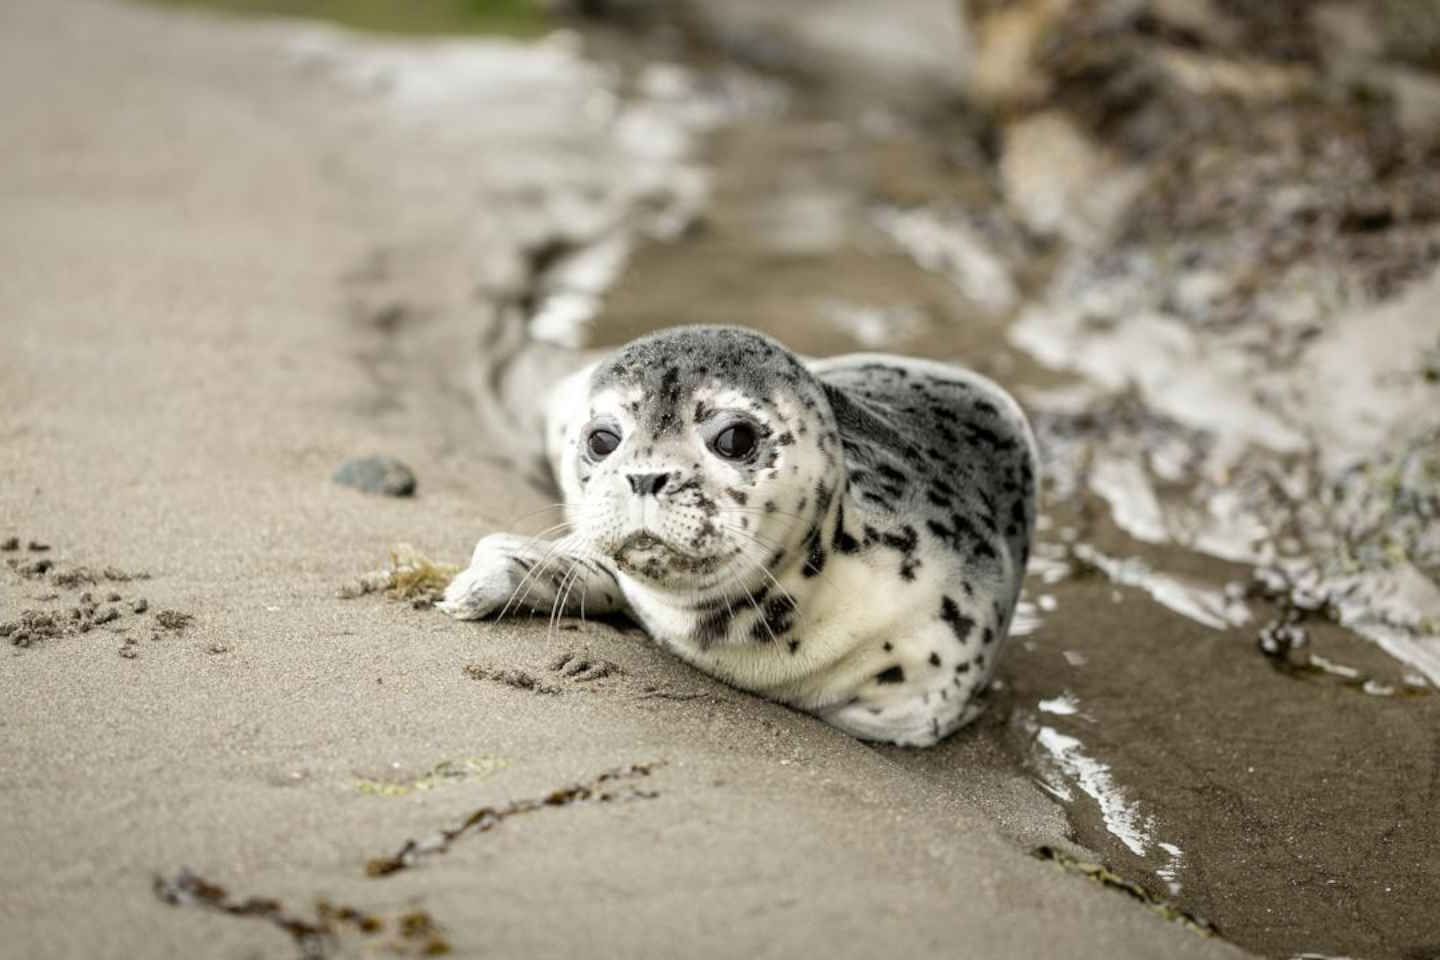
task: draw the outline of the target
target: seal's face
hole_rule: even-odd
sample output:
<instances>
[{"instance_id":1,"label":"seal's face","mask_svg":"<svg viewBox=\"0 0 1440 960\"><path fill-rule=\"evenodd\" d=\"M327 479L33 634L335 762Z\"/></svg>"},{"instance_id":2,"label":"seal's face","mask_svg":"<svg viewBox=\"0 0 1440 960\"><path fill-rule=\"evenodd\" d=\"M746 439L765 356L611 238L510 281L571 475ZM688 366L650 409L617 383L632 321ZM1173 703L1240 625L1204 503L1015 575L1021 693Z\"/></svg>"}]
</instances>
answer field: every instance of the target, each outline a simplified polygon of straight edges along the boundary
<instances>
[{"instance_id":1,"label":"seal's face","mask_svg":"<svg viewBox=\"0 0 1440 960\"><path fill-rule=\"evenodd\" d=\"M747 331L728 328L680 328L636 342L599 367L594 374L584 423L569 436L566 462L582 495L571 511L576 534L620 570L654 588L683 594L695 601L727 596L739 603L798 550L838 487L839 442L823 390L793 356L769 339Z\"/></svg>"}]
</instances>

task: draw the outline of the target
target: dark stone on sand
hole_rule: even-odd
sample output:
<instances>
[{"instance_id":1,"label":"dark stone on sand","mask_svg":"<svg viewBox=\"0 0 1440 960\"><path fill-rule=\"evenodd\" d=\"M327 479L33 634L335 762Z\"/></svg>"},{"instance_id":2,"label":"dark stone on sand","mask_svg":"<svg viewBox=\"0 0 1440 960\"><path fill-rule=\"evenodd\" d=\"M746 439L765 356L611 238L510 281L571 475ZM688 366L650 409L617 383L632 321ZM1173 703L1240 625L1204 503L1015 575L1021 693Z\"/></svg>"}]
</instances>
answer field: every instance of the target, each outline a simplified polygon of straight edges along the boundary
<instances>
[{"instance_id":1,"label":"dark stone on sand","mask_svg":"<svg viewBox=\"0 0 1440 960\"><path fill-rule=\"evenodd\" d=\"M5 539L0 545L0 550L11 552L19 549L20 542L18 537L11 536Z\"/></svg>"},{"instance_id":2,"label":"dark stone on sand","mask_svg":"<svg viewBox=\"0 0 1440 960\"><path fill-rule=\"evenodd\" d=\"M342 465L332 477L336 483L358 489L364 492L396 497L413 496L417 484L413 472L403 463L393 458L384 456L372 456L352 459Z\"/></svg>"}]
</instances>

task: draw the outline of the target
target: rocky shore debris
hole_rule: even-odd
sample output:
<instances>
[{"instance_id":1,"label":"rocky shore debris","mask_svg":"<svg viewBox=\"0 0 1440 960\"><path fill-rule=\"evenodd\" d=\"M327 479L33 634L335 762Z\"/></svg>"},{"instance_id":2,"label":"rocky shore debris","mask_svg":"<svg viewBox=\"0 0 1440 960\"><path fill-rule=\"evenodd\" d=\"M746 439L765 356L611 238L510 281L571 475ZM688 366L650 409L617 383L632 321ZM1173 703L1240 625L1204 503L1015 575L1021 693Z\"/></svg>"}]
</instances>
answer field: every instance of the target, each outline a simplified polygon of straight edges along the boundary
<instances>
[{"instance_id":1,"label":"rocky shore debris","mask_svg":"<svg viewBox=\"0 0 1440 960\"><path fill-rule=\"evenodd\" d=\"M354 488L366 493L395 497L409 497L414 495L417 487L417 481L414 473L406 464L392 457L381 455L353 458L348 460L337 469L332 478L338 484Z\"/></svg>"}]
</instances>

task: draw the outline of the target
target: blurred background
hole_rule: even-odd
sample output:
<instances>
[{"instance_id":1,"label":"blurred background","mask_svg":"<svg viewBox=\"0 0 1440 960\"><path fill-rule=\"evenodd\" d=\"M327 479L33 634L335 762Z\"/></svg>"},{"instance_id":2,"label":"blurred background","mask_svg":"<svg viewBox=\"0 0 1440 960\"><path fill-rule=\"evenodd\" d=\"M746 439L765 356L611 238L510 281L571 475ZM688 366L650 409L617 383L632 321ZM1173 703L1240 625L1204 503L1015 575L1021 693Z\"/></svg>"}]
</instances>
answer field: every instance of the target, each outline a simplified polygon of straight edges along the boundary
<instances>
[{"instance_id":1,"label":"blurred background","mask_svg":"<svg viewBox=\"0 0 1440 960\"><path fill-rule=\"evenodd\" d=\"M1139 898L1267 956L1440 957L1440 206L1440 4L1433 0L714 0L161 0L154 4L199 31L232 16L283 54L328 170L345 188L357 247L336 294L369 390L351 410L383 434L433 451L478 450L536 483L534 395L547 380L588 354L669 324L730 322L760 328L807 355L886 350L962 362L1013 390L1032 417L1045 459L1043 515L1020 617L983 732L1066 808L1074 834Z\"/></svg>"}]
</instances>

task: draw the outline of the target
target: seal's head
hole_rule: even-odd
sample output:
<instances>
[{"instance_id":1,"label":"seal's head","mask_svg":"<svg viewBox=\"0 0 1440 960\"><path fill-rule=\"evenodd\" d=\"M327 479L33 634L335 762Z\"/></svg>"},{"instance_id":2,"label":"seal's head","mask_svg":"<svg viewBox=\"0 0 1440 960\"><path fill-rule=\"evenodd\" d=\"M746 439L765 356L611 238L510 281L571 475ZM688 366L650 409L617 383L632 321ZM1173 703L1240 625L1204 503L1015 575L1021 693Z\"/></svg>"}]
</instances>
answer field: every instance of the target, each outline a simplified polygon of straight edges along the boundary
<instances>
[{"instance_id":1,"label":"seal's head","mask_svg":"<svg viewBox=\"0 0 1440 960\"><path fill-rule=\"evenodd\" d=\"M768 337L736 327L688 327L668 330L635 341L595 368L578 428L570 430L563 464L574 491L571 519L577 535L627 574L655 589L681 594L695 602L726 594L743 603L743 588L754 588L803 551L807 538L816 538L844 477L839 434L823 388L790 351Z\"/></svg>"}]
</instances>

